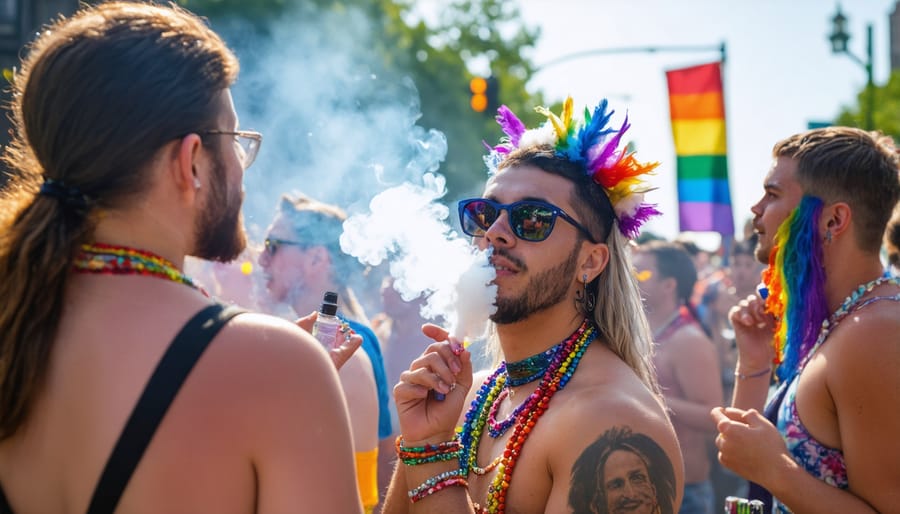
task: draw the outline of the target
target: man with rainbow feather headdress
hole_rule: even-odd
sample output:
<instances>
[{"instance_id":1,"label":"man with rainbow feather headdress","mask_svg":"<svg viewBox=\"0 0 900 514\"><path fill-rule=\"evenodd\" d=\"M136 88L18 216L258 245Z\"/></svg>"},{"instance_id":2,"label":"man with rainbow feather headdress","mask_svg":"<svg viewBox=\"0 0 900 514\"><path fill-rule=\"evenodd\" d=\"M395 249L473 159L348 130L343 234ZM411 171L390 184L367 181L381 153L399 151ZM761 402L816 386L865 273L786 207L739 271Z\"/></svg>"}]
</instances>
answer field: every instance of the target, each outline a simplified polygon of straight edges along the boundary
<instances>
[{"instance_id":1,"label":"man with rainbow feather headdress","mask_svg":"<svg viewBox=\"0 0 900 514\"><path fill-rule=\"evenodd\" d=\"M651 336L626 246L645 220L659 212L642 198L648 188L643 178L657 163L642 163L619 144L630 125L609 126L613 112L604 100L579 123L569 97L560 116L539 108L549 120L531 131L504 105L496 118L507 136L485 159L491 172L483 197L459 202L460 226L481 249L491 248L497 294L490 344L498 355L499 367L474 379L469 351L438 326L426 325L422 332L434 341L400 378L394 392L399 414L398 462L383 512L550 513L573 512L677 512L683 488L683 465L678 443L665 409L651 365Z\"/></svg>"},{"instance_id":2,"label":"man with rainbow feather headdress","mask_svg":"<svg viewBox=\"0 0 900 514\"><path fill-rule=\"evenodd\" d=\"M777 143L773 149L774 163L766 178L764 197L752 207L754 227L759 236L756 258L768 263L760 296L749 296L730 312L739 350L732 407L712 410L719 432L716 442L721 463L765 489L756 488L775 513L900 512L900 372L900 282L884 274L879 252L885 227L900 196L897 151L888 137L848 127L832 127L796 134ZM762 412L773 365L780 386Z\"/></svg>"}]
</instances>

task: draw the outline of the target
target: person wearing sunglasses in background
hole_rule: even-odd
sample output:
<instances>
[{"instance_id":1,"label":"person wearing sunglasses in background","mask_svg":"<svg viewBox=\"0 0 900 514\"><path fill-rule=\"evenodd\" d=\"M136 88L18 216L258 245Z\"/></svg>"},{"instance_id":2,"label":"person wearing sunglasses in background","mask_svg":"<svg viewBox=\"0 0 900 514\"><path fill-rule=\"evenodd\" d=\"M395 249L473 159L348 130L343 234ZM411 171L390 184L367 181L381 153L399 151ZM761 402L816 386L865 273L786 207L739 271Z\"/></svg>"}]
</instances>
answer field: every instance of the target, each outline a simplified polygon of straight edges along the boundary
<instances>
[{"instance_id":1,"label":"person wearing sunglasses in background","mask_svg":"<svg viewBox=\"0 0 900 514\"><path fill-rule=\"evenodd\" d=\"M652 338L627 250L628 240L636 236L643 221L659 212L642 200L647 187L641 177L656 166L639 162L619 145L628 125L611 128L608 102L574 117L569 97L560 117L539 108L550 119L541 127L530 130L503 105L497 118L507 136L486 159L491 172L483 197L459 202L460 226L479 248L492 250L491 262L496 272L496 312L492 314L492 342L502 362L485 376L473 377L470 352L438 326L427 325L423 332L435 342L405 371L394 390L401 435L396 445L401 461L396 467L384 512L438 512L677 512L683 488L683 464L677 440L666 411L651 364ZM613 451L617 433L629 434L630 451Z\"/></svg>"},{"instance_id":2,"label":"person wearing sunglasses in background","mask_svg":"<svg viewBox=\"0 0 900 514\"><path fill-rule=\"evenodd\" d=\"M679 514L712 514L720 509L715 509L713 484L710 479L712 465L709 451L717 432L709 417L710 409L722 405L723 397L717 351L701 323L691 300L697 278L697 271L690 254L678 243L663 241L651 241L640 245L635 250L633 258L655 344L654 365L679 441L685 466L685 491Z\"/></svg>"},{"instance_id":3,"label":"person wearing sunglasses in background","mask_svg":"<svg viewBox=\"0 0 900 514\"><path fill-rule=\"evenodd\" d=\"M380 343L369 326L369 320L350 284L363 284L366 269L356 259L341 250L339 240L346 215L340 208L304 196L294 197L285 195L280 201L278 213L270 226L259 261L266 278L266 286L272 301L287 304L292 311L289 315L304 315L318 310L325 291L338 292L339 309L337 314L350 325L351 330L363 337L362 352L356 352L341 369L339 375L349 407L357 467L357 481L366 511L370 512L378 504L377 467L379 458L392 459L393 450L388 387Z\"/></svg>"},{"instance_id":4,"label":"person wearing sunglasses in background","mask_svg":"<svg viewBox=\"0 0 900 514\"><path fill-rule=\"evenodd\" d=\"M0 204L0 512L213 512L217 513L362 512L354 484L349 421L336 370L317 341L295 325L271 316L239 312L210 300L181 269L186 255L225 262L239 255L246 241L241 214L243 172L252 164L262 136L237 129L237 118L229 88L238 76L238 61L222 40L197 17L180 8L137 2L111 2L83 9L40 32L12 81L13 142L3 157L14 171Z\"/></svg>"}]
</instances>

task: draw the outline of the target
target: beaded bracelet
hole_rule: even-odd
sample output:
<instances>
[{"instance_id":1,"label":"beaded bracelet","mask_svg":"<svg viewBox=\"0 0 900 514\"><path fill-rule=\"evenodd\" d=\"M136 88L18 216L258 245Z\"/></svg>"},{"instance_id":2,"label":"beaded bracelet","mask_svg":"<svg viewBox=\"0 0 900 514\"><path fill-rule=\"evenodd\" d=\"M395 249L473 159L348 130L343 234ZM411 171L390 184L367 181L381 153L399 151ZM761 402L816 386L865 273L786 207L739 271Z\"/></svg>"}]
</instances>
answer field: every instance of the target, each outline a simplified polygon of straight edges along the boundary
<instances>
[{"instance_id":1,"label":"beaded bracelet","mask_svg":"<svg viewBox=\"0 0 900 514\"><path fill-rule=\"evenodd\" d=\"M772 368L770 367L748 375L740 373L736 368L734 372L734 376L741 380L766 376L771 374Z\"/></svg>"},{"instance_id":2,"label":"beaded bracelet","mask_svg":"<svg viewBox=\"0 0 900 514\"><path fill-rule=\"evenodd\" d=\"M398 456L404 464L413 465L452 460L458 458L461 450L461 443L456 439L434 445L429 444L418 447L407 447L402 444L402 437L396 438L396 449Z\"/></svg>"},{"instance_id":3,"label":"beaded bracelet","mask_svg":"<svg viewBox=\"0 0 900 514\"><path fill-rule=\"evenodd\" d=\"M455 476L443 480L436 483L432 486L426 488L410 497L411 502L414 503L419 501L435 493L452 486L457 486L468 487L467 480L459 476Z\"/></svg>"},{"instance_id":4,"label":"beaded bracelet","mask_svg":"<svg viewBox=\"0 0 900 514\"><path fill-rule=\"evenodd\" d=\"M424 482L412 490L408 491L408 496L412 498L421 493L428 488L433 487L438 483L453 477L461 477L461 469L456 469L454 470L446 471L435 476L429 478Z\"/></svg>"}]
</instances>

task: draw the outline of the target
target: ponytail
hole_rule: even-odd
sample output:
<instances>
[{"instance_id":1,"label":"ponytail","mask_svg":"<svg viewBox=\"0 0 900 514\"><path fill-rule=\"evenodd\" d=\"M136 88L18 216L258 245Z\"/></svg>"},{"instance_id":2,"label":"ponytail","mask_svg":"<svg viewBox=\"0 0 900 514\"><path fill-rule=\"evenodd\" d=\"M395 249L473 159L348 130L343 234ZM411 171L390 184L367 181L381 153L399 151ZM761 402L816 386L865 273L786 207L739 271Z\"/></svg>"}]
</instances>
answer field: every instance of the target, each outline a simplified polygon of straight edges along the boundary
<instances>
[{"instance_id":1,"label":"ponytail","mask_svg":"<svg viewBox=\"0 0 900 514\"><path fill-rule=\"evenodd\" d=\"M46 375L50 356L65 298L65 286L74 258L81 244L86 242L91 229L85 209L74 209L62 199L34 193L34 187L28 188L19 177L13 177L0 201L2 216L0 225L0 295L4 300L0 305L0 440L10 437L24 422Z\"/></svg>"}]
</instances>

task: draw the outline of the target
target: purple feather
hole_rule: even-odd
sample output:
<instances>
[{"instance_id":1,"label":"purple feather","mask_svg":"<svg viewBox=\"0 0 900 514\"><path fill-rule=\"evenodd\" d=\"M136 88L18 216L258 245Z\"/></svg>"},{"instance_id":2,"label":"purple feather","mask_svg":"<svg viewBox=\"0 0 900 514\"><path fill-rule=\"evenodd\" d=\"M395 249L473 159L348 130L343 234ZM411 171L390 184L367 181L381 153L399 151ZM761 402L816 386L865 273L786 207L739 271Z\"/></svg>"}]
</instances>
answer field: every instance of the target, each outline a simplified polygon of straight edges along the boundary
<instances>
[{"instance_id":1,"label":"purple feather","mask_svg":"<svg viewBox=\"0 0 900 514\"><path fill-rule=\"evenodd\" d=\"M640 234L640 229L643 224L653 216L657 216L663 214L657 209L655 204L641 204L632 217L627 215L619 217L618 222L620 231L627 239L636 239Z\"/></svg>"},{"instance_id":2,"label":"purple feather","mask_svg":"<svg viewBox=\"0 0 900 514\"><path fill-rule=\"evenodd\" d=\"M616 155L619 144L623 136L630 127L628 123L627 113L625 119L621 127L611 139L605 143L597 153L590 151L588 156L589 160L587 170L596 170L601 167L605 168L611 165L610 159L618 160L618 156Z\"/></svg>"},{"instance_id":3,"label":"purple feather","mask_svg":"<svg viewBox=\"0 0 900 514\"><path fill-rule=\"evenodd\" d=\"M501 105L498 109L498 113L496 119L502 130L510 137L510 141L514 147L518 147L520 139L526 130L524 123L505 105Z\"/></svg>"}]
</instances>

